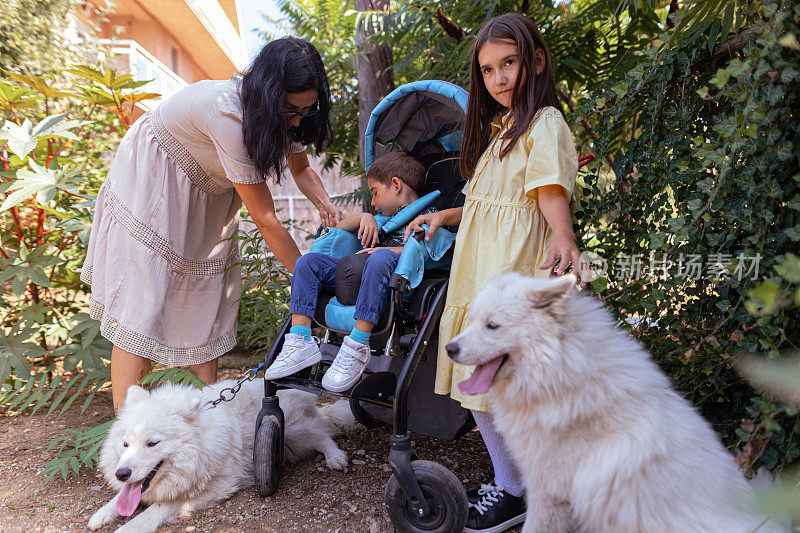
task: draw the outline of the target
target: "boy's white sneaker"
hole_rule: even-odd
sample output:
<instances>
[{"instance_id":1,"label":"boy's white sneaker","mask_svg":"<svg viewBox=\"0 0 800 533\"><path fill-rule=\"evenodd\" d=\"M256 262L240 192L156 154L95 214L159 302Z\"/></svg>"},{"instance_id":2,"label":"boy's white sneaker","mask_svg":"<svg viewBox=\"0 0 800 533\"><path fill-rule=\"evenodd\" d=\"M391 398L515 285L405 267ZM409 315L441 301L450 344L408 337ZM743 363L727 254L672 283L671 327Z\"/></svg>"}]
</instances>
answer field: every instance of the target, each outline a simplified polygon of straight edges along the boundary
<instances>
[{"instance_id":1,"label":"boy's white sneaker","mask_svg":"<svg viewBox=\"0 0 800 533\"><path fill-rule=\"evenodd\" d=\"M265 372L264 379L274 379L288 376L302 369L317 363L321 360L321 353L316 341L313 337L308 340L307 336L291 333L287 333L281 351L275 360Z\"/></svg>"},{"instance_id":2,"label":"boy's white sneaker","mask_svg":"<svg viewBox=\"0 0 800 533\"><path fill-rule=\"evenodd\" d=\"M342 392L348 390L359 380L369 361L370 357L370 350L368 345L359 343L351 339L349 335L344 337L342 344L338 353L331 366L326 372L322 380L322 386L326 389L333 392Z\"/></svg>"}]
</instances>

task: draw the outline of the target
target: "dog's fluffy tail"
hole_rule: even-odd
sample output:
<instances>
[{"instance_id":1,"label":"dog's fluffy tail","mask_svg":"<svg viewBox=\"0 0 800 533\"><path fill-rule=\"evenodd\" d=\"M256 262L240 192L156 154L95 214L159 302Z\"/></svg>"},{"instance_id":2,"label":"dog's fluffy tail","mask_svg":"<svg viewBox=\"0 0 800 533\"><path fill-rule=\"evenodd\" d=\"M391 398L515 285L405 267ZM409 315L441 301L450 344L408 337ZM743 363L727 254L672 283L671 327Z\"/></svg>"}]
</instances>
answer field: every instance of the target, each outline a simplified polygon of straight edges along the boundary
<instances>
[{"instance_id":1,"label":"dog's fluffy tail","mask_svg":"<svg viewBox=\"0 0 800 533\"><path fill-rule=\"evenodd\" d=\"M354 417L350 408L348 400L339 400L333 403L324 405L320 407L320 411L333 425L336 429L336 434L339 434L343 431L354 429L359 426Z\"/></svg>"}]
</instances>

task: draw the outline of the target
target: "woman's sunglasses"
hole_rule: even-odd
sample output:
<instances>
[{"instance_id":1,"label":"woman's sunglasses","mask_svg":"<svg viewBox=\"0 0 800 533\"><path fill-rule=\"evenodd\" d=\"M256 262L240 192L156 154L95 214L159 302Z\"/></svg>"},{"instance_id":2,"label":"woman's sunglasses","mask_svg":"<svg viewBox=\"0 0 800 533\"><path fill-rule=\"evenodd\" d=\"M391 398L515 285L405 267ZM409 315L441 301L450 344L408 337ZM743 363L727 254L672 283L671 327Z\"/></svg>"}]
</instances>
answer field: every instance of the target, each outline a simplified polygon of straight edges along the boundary
<instances>
[{"instance_id":1,"label":"woman's sunglasses","mask_svg":"<svg viewBox=\"0 0 800 533\"><path fill-rule=\"evenodd\" d=\"M310 108L306 111L302 112L290 111L287 108L287 118L292 119L290 118L299 117L303 118L315 115L320 110L319 101L315 101Z\"/></svg>"}]
</instances>

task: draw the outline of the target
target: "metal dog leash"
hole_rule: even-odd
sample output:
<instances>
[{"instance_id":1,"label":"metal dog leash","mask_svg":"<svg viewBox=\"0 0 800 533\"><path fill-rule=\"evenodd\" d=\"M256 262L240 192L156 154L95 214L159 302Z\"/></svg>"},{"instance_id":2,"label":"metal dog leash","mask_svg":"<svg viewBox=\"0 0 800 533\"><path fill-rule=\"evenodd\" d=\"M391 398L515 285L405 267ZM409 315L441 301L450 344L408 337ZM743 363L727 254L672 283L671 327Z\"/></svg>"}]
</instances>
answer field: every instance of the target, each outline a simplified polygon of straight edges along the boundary
<instances>
[{"instance_id":1,"label":"metal dog leash","mask_svg":"<svg viewBox=\"0 0 800 533\"><path fill-rule=\"evenodd\" d=\"M244 383L248 381L252 381L258 373L266 364L266 357L258 366L245 371L243 379L240 379L234 386L223 388L220 392L220 397L206 403L210 405L209 409L214 409L219 403L232 401L234 399ZM229 393L229 397L225 395Z\"/></svg>"}]
</instances>

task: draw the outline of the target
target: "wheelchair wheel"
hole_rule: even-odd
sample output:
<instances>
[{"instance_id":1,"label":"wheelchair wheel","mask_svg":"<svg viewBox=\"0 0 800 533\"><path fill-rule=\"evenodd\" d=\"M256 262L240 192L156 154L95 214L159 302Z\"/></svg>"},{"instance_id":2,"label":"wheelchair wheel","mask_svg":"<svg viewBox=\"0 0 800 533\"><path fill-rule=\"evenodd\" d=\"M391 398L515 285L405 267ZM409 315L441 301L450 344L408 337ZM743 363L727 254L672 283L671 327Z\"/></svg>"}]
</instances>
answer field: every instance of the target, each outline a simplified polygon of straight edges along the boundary
<instances>
[{"instance_id":1,"label":"wheelchair wheel","mask_svg":"<svg viewBox=\"0 0 800 533\"><path fill-rule=\"evenodd\" d=\"M408 502L402 489L394 474L387 483L385 501L388 514L397 531L404 533L430 532L445 533L462 531L466 521L468 512L468 503L466 494L457 477L446 467L432 461L418 460L411 463L412 469L430 509L430 513L425 517L418 517Z\"/></svg>"},{"instance_id":2,"label":"wheelchair wheel","mask_svg":"<svg viewBox=\"0 0 800 533\"><path fill-rule=\"evenodd\" d=\"M259 494L264 497L274 494L277 488L282 466L279 461L280 453L282 446L279 423L275 417L269 416L263 418L260 425L257 429L255 437L253 457L255 484Z\"/></svg>"},{"instance_id":3,"label":"wheelchair wheel","mask_svg":"<svg viewBox=\"0 0 800 533\"><path fill-rule=\"evenodd\" d=\"M371 429L387 425L382 421L376 418L364 409L360 401L352 398L349 398L349 403L352 414L357 421L366 427Z\"/></svg>"}]
</instances>

